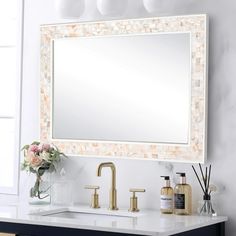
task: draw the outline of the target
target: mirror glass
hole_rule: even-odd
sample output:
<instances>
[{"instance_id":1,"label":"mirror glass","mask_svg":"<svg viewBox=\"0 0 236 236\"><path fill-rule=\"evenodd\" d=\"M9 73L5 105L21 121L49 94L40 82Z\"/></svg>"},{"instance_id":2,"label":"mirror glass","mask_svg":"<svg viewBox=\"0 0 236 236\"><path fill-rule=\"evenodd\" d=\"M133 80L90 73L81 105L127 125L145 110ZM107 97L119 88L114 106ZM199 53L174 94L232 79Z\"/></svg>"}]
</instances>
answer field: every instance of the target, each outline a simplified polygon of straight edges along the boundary
<instances>
[{"instance_id":1,"label":"mirror glass","mask_svg":"<svg viewBox=\"0 0 236 236\"><path fill-rule=\"evenodd\" d=\"M190 121L191 85L191 48L190 33L184 32L168 33L150 34L83 37L54 39L53 44L52 123L52 135L53 139L90 140L159 143L174 143L187 144L189 140Z\"/></svg>"}]
</instances>

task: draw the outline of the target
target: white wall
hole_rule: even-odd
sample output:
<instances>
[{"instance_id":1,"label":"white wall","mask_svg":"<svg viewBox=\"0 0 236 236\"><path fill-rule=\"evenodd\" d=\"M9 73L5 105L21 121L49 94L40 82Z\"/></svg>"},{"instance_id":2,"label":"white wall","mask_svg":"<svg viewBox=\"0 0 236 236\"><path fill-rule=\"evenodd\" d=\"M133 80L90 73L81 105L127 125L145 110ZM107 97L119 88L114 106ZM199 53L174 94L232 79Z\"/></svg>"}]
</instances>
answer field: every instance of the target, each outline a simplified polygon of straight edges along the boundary
<instances>
[{"instance_id":1,"label":"white wall","mask_svg":"<svg viewBox=\"0 0 236 236\"><path fill-rule=\"evenodd\" d=\"M227 235L236 235L236 224L232 223L236 220L236 207L234 203L236 195L236 186L233 181L236 167L236 142L236 93L234 92L236 84L236 33L235 29L236 15L236 2L232 0L156 0L164 3L158 14L148 14L143 8L140 0L130 0L129 8L124 18L143 17L166 15L209 13L210 19L210 30L209 81L209 102L208 163L213 163L213 174L212 181L218 185L226 188L214 196L218 203L218 209L221 214L227 215L231 218L227 224ZM47 23L66 22L57 18L53 5L53 0L25 0L24 39L23 86L22 129L22 144L28 143L39 138L39 68L40 64L39 51L40 40L39 31L39 25ZM129 197L128 188L133 187L143 187L148 191L140 196L140 208L146 208L159 209L159 192L161 184L160 175L171 174L177 171L187 171L188 182L193 186L194 200L194 206L200 197L200 189L189 164L174 164L174 169L170 173L164 164L152 161L114 160L117 167L117 178L118 200L119 207L128 207ZM108 170L104 170L101 178L95 177L96 166L105 159L87 158L78 158L69 159L66 169L71 177L76 180L75 189L75 201L88 204L90 193L83 189L84 184L101 184L100 198L102 204L108 204L108 191L110 180ZM93 0L87 0L87 12L80 20L93 20L108 19L97 13ZM26 191L24 187L27 179L22 172L21 177L20 199L25 199Z\"/></svg>"}]
</instances>

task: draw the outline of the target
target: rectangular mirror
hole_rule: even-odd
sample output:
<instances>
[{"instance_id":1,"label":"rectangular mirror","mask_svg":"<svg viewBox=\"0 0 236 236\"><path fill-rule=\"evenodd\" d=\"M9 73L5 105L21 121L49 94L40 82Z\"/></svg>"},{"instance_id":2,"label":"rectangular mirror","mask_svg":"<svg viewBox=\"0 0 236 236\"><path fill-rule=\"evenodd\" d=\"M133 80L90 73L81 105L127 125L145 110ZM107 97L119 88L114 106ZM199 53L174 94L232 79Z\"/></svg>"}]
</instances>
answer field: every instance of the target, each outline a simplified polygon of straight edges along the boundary
<instances>
[{"instance_id":1,"label":"rectangular mirror","mask_svg":"<svg viewBox=\"0 0 236 236\"><path fill-rule=\"evenodd\" d=\"M55 39L53 54L53 79L52 136L55 139L94 140L163 143L188 143L190 118L190 83L191 74L190 33L169 33L165 34L132 35L109 37L71 38Z\"/></svg>"},{"instance_id":2,"label":"rectangular mirror","mask_svg":"<svg viewBox=\"0 0 236 236\"><path fill-rule=\"evenodd\" d=\"M60 146L67 154L88 156L149 158L161 160L193 162L204 162L206 150L206 97L207 79L206 75L207 67L207 20L206 15L198 15L194 16L164 17L154 18L70 24L43 26L41 28L41 139L49 140Z\"/></svg>"}]
</instances>

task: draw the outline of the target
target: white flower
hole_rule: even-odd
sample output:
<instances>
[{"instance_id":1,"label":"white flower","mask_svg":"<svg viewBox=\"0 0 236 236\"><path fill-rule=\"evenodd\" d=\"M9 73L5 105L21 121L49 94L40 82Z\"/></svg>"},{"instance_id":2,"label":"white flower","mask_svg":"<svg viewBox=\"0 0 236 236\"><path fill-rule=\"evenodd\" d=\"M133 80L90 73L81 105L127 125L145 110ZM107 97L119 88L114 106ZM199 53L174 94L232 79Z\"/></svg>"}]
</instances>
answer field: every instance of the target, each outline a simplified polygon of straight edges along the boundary
<instances>
[{"instance_id":1,"label":"white flower","mask_svg":"<svg viewBox=\"0 0 236 236\"><path fill-rule=\"evenodd\" d=\"M40 153L41 158L46 161L48 162L50 159L50 153L46 152L47 151L42 151L44 152Z\"/></svg>"}]
</instances>

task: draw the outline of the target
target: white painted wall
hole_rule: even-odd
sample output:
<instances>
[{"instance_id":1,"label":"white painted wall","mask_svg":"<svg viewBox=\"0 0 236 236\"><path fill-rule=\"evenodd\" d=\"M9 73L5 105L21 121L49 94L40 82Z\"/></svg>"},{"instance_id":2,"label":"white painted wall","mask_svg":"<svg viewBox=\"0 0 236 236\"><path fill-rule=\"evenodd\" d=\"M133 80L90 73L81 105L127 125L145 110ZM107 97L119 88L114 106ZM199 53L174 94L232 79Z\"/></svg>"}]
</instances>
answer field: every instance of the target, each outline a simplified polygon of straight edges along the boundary
<instances>
[{"instance_id":1,"label":"white painted wall","mask_svg":"<svg viewBox=\"0 0 236 236\"><path fill-rule=\"evenodd\" d=\"M236 207L234 203L236 195L236 187L234 180L236 165L235 159L236 155L236 94L235 90L236 82L236 33L235 29L236 15L236 2L232 0L156 0L164 3L158 14L148 14L143 8L140 0L131 0L124 18L143 17L166 15L189 14L208 13L210 17L210 40L209 69L209 109L208 164L213 163L213 182L226 188L214 197L218 202L218 211L222 214L227 215L231 218L227 224L227 236L236 235L236 224L232 223L236 220ZM40 63L39 46L40 42L39 25L47 23L66 22L57 18L53 4L53 0L25 0L24 49L22 127L21 143L24 144L39 139L39 69ZM133 187L143 187L148 191L140 196L140 208L146 208L159 209L159 192L161 185L160 175L169 173L163 163L153 162L155 161L113 160L117 167L118 206L127 208L129 204L129 197L128 188ZM78 158L68 159L66 169L72 179L76 180L75 189L75 201L82 203L88 203L91 194L82 188L86 184L97 184L101 185L100 197L102 205L108 204L108 190L110 183L110 174L105 168L100 179L95 174L97 165L106 159L84 158ZM193 186L194 206L200 197L200 189L189 164L174 164L173 173L177 171L187 171L188 182ZM96 10L94 0L87 0L87 10L84 16L77 21L108 19L100 15ZM20 199L25 201L26 193L25 185L28 177L21 173Z\"/></svg>"}]
</instances>

